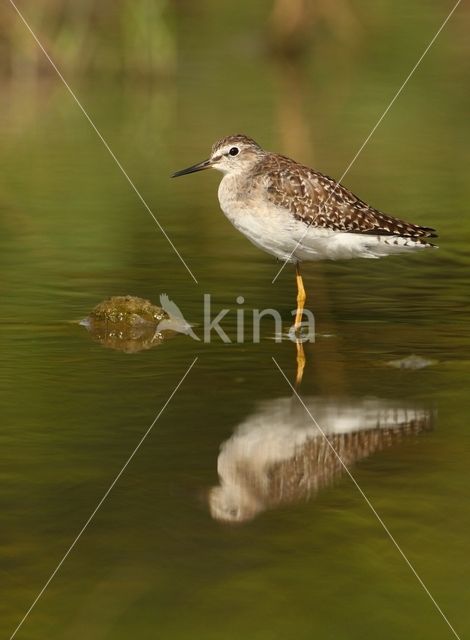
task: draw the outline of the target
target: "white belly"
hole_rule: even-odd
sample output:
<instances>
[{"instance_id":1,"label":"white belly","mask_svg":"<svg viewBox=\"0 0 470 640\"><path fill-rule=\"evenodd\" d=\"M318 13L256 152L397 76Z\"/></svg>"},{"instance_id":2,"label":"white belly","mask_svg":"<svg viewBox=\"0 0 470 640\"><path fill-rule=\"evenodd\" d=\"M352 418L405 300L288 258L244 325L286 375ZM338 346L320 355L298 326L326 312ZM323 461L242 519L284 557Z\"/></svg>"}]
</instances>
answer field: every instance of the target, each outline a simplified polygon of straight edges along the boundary
<instances>
[{"instance_id":1,"label":"white belly","mask_svg":"<svg viewBox=\"0 0 470 640\"><path fill-rule=\"evenodd\" d=\"M290 262L322 260L326 259L335 260L359 257L366 258L377 258L426 246L409 239L398 236L384 236L341 232L307 225L303 222L295 219L290 211L272 205L265 201L261 206L257 198L242 200L233 197L233 190L228 188L225 177L219 187L219 201L223 212L236 228L258 247L281 260Z\"/></svg>"}]
</instances>

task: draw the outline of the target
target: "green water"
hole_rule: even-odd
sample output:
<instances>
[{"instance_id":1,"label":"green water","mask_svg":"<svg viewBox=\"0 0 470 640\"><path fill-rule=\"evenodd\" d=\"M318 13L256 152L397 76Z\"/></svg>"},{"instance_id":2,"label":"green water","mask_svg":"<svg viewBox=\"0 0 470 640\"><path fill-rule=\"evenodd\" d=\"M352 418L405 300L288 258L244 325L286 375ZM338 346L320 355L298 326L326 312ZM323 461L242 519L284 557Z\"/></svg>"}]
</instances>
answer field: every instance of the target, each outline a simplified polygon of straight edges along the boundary
<instances>
[{"instance_id":1,"label":"green water","mask_svg":"<svg viewBox=\"0 0 470 640\"><path fill-rule=\"evenodd\" d=\"M54 78L3 85L0 111L2 312L1 535L1 634L8 638L196 356L196 363L18 633L23 639L186 638L216 639L329 638L448 638L452 634L346 473L327 484L316 495L268 505L236 526L212 518L207 491L218 484L217 463L220 447L260 410L291 394L272 357L293 381L296 348L287 341L277 345L267 322L259 344L202 343L183 336L133 355L101 347L76 322L107 296L130 294L157 301L166 291L192 323L203 323L202 294L211 293L214 309L231 308L223 327L234 337L236 296L243 295L246 309L276 307L288 326L295 293L291 266L272 284L278 265L236 232L218 210L217 176L206 173L170 181L169 173L205 158L214 139L231 132L245 131L267 147L294 154L338 178L442 20L442 7L422 7L402 17L390 13L386 25L369 17L352 49L320 43L300 74L268 58L251 29L236 23L224 38L205 23L206 39L182 21L176 77L153 83L127 82L108 84L100 78L72 83L82 101L198 280L195 284L60 82ZM318 339L306 348L307 364L300 394L334 406L374 396L397 407L417 404L434 415L431 427L356 461L352 473L461 637L468 637L469 503L469 314L468 59L462 24L456 19L442 36L349 173L345 183L379 208L440 230L440 250L377 261L311 265L304 268L310 308L315 311ZM417 370L390 367L385 363L415 355L432 362ZM291 137L288 123L296 122L301 134Z\"/></svg>"}]
</instances>

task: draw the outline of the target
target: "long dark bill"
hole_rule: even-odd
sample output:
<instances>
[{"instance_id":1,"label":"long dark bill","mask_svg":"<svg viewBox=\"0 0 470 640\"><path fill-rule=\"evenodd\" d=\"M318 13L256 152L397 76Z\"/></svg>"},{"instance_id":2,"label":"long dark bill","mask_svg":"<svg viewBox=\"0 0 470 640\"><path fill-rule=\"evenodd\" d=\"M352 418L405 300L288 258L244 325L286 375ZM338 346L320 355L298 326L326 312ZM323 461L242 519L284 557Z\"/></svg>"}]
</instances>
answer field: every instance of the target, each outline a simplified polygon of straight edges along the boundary
<instances>
[{"instance_id":1,"label":"long dark bill","mask_svg":"<svg viewBox=\"0 0 470 640\"><path fill-rule=\"evenodd\" d=\"M204 170L211 167L211 162L209 159L176 172L171 175L172 178L177 177L196 172Z\"/></svg>"}]
</instances>

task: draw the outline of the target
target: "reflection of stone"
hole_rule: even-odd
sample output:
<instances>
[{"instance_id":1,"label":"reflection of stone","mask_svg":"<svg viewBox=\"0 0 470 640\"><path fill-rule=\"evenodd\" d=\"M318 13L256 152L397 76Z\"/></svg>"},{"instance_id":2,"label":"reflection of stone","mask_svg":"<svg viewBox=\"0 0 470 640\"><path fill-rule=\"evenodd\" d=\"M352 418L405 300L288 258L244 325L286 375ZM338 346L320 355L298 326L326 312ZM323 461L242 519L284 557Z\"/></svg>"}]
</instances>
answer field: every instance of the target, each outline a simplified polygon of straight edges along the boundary
<instances>
[{"instance_id":1,"label":"reflection of stone","mask_svg":"<svg viewBox=\"0 0 470 640\"><path fill-rule=\"evenodd\" d=\"M169 315L161 308L144 299L131 296L116 296L103 301L94 308L88 317L80 321L81 325L86 327L93 339L107 347L129 353L133 353L159 345L168 338L175 335L175 331L159 331L158 326L161 321L170 319Z\"/></svg>"},{"instance_id":2,"label":"reflection of stone","mask_svg":"<svg viewBox=\"0 0 470 640\"><path fill-rule=\"evenodd\" d=\"M217 464L220 484L209 491L209 503L211 514L215 519L228 522L241 522L249 520L266 509L309 498L336 480L344 470L339 460L296 397L278 399L262 404L260 409L240 424L231 438L222 444ZM398 406L391 401L368 399L360 400L312 398L304 400L310 412L317 421L346 466L350 466L355 462L415 434L431 427L432 412L423 408Z\"/></svg>"}]
</instances>

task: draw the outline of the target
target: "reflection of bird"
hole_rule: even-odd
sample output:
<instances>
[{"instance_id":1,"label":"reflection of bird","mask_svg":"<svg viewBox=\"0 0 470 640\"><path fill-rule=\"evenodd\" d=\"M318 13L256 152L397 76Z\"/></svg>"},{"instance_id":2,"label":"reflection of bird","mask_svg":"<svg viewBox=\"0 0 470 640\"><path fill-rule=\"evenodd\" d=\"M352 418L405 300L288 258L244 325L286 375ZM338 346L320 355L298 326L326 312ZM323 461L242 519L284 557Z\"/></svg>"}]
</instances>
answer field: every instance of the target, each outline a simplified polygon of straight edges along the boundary
<instances>
[{"instance_id":1,"label":"reflection of bird","mask_svg":"<svg viewBox=\"0 0 470 640\"><path fill-rule=\"evenodd\" d=\"M239 425L232 437L222 444L217 465L220 484L209 491L209 503L211 514L215 519L230 522L241 522L249 520L263 510L310 497L339 477L344 470L339 460L306 411L295 398L280 398L262 404L258 410ZM430 427L432 412L423 408L399 405L393 402L376 399L361 400L308 398L306 405L321 427L346 467L411 435Z\"/></svg>"},{"instance_id":2,"label":"reflection of bird","mask_svg":"<svg viewBox=\"0 0 470 640\"><path fill-rule=\"evenodd\" d=\"M157 333L168 330L186 334L196 340L200 340L198 336L194 333L190 324L185 319L181 311L174 301L169 299L168 294L160 294L160 303L162 308L167 313L169 317L160 321L157 327Z\"/></svg>"},{"instance_id":3,"label":"reflection of bird","mask_svg":"<svg viewBox=\"0 0 470 640\"><path fill-rule=\"evenodd\" d=\"M385 214L367 204L333 179L283 156L265 151L252 139L244 135L231 135L214 143L209 159L175 173L174 177L213 167L224 173L218 192L221 208L230 221L256 245L281 260L295 263L297 276L297 311L295 326L299 329L306 296L299 268L300 262L324 259L365 258L377 258L388 255L432 246L427 239L436 235L433 229L402 221Z\"/></svg>"}]
</instances>

